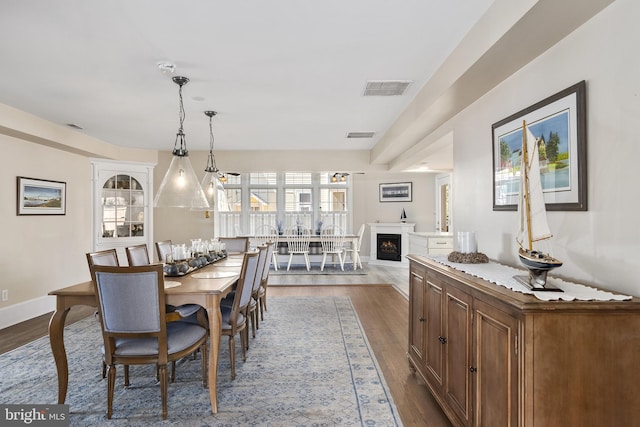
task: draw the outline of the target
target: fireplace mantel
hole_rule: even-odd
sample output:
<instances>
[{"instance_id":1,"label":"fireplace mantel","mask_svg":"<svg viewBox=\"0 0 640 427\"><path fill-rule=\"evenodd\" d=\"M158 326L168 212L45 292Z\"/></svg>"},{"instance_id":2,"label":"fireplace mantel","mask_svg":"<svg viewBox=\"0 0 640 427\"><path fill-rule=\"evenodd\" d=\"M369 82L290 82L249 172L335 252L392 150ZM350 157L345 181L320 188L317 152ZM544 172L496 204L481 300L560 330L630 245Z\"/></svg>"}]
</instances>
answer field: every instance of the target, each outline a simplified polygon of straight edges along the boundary
<instances>
[{"instance_id":1,"label":"fireplace mantel","mask_svg":"<svg viewBox=\"0 0 640 427\"><path fill-rule=\"evenodd\" d=\"M370 255L368 263L371 264L389 266L404 266L409 264L405 256L408 255L408 233L414 231L415 227L415 223L369 223L368 225L370 229ZM376 242L377 234L401 234L401 261L390 261L377 259L377 250L375 242Z\"/></svg>"}]
</instances>

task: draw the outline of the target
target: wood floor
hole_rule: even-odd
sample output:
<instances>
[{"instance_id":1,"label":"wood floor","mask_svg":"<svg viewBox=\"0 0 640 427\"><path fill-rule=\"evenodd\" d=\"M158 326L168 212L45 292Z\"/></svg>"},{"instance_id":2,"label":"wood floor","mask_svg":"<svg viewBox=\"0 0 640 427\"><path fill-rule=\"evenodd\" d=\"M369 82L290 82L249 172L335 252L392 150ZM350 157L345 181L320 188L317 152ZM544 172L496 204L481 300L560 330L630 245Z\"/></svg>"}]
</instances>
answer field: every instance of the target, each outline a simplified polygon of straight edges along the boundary
<instances>
[{"instance_id":1,"label":"wood floor","mask_svg":"<svg viewBox=\"0 0 640 427\"><path fill-rule=\"evenodd\" d=\"M450 427L451 425L422 382L410 372L406 356L408 337L408 302L405 296L390 284L384 285L311 285L307 283L299 286L288 285L270 286L268 292L269 297L288 296L349 296L356 310L399 412L404 426ZM0 331L0 354L40 337L47 335L47 330L50 313ZM74 307L67 318L67 324L89 315L93 315L94 310L87 307ZM380 283L380 277L374 274L372 283ZM399 280L408 280L408 275L401 274ZM305 282L304 276L298 276L301 282ZM268 323L268 310L264 320Z\"/></svg>"}]
</instances>

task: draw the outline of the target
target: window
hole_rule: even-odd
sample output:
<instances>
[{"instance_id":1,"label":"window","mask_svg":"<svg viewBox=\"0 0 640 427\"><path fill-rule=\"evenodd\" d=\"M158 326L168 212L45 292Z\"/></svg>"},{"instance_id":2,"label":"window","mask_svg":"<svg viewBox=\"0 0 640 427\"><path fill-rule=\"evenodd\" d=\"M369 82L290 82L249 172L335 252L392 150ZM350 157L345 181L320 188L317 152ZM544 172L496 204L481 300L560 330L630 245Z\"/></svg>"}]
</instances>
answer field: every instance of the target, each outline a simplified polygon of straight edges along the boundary
<instances>
[{"instance_id":1,"label":"window","mask_svg":"<svg viewBox=\"0 0 640 427\"><path fill-rule=\"evenodd\" d=\"M246 173L228 181L224 189L230 208L230 212L218 212L218 221L216 221L216 236L233 236L239 234L254 234L263 225L273 225L282 230L301 223L316 232L324 225L335 224L347 232L352 232L349 205L351 182L345 175L345 181L331 182L332 173L290 172L277 173L273 172Z\"/></svg>"}]
</instances>

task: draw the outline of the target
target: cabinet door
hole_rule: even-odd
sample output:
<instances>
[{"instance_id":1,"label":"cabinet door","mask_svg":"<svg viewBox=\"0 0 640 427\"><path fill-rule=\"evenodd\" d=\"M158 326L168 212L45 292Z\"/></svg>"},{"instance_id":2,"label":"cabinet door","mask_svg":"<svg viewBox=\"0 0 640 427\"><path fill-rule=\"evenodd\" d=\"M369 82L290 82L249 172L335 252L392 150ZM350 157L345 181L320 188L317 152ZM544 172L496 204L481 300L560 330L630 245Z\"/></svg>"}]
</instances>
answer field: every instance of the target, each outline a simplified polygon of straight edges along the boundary
<instances>
[{"instance_id":1,"label":"cabinet door","mask_svg":"<svg viewBox=\"0 0 640 427\"><path fill-rule=\"evenodd\" d=\"M474 360L474 390L475 400L474 411L475 425L482 426L501 426L508 427L517 425L518 406L517 393L517 324L517 319L492 306L481 301L476 300L474 304L475 316L474 323L475 327Z\"/></svg>"},{"instance_id":2,"label":"cabinet door","mask_svg":"<svg viewBox=\"0 0 640 427\"><path fill-rule=\"evenodd\" d=\"M426 350L426 375L433 388L438 390L440 394L443 386L444 368L444 347L446 340L444 336L443 325L443 286L438 279L428 274L425 286L426 300L426 316L427 320L425 340Z\"/></svg>"},{"instance_id":3,"label":"cabinet door","mask_svg":"<svg viewBox=\"0 0 640 427\"><path fill-rule=\"evenodd\" d=\"M445 336L446 340L445 349L445 399L464 425L469 425L471 421L471 359L472 341L471 337L472 331L472 297L456 288L447 287L445 298Z\"/></svg>"},{"instance_id":4,"label":"cabinet door","mask_svg":"<svg viewBox=\"0 0 640 427\"><path fill-rule=\"evenodd\" d=\"M409 304L409 353L413 360L418 364L417 368L422 372L424 363L424 329L425 325L424 302L424 278L425 270L412 266L410 272L409 295L410 293Z\"/></svg>"}]
</instances>

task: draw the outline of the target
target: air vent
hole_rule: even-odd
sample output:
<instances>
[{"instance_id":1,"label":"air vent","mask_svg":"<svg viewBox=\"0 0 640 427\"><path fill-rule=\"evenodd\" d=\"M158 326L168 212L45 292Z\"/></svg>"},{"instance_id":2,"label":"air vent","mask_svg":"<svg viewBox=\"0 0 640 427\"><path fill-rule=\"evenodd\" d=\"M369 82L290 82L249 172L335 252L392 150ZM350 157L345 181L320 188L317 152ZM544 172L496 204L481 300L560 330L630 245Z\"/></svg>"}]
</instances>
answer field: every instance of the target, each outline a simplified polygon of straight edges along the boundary
<instances>
[{"instance_id":1,"label":"air vent","mask_svg":"<svg viewBox=\"0 0 640 427\"><path fill-rule=\"evenodd\" d=\"M69 126L68 127L79 130L82 130L83 128L75 124L70 123L65 125Z\"/></svg>"},{"instance_id":2,"label":"air vent","mask_svg":"<svg viewBox=\"0 0 640 427\"><path fill-rule=\"evenodd\" d=\"M412 81L367 81L363 96L398 96L403 95L407 88L411 85Z\"/></svg>"},{"instance_id":3,"label":"air vent","mask_svg":"<svg viewBox=\"0 0 640 427\"><path fill-rule=\"evenodd\" d=\"M351 132L347 133L347 138L372 138L375 134L375 132Z\"/></svg>"}]
</instances>

